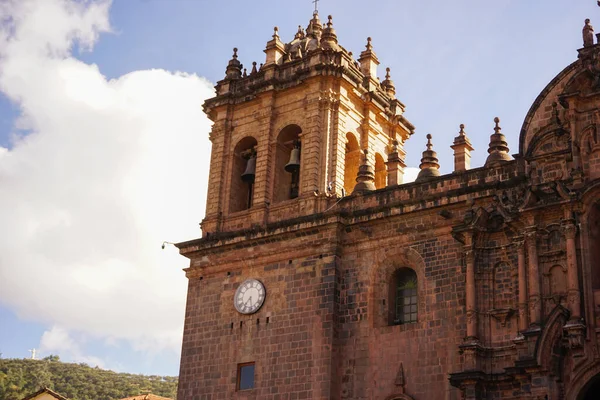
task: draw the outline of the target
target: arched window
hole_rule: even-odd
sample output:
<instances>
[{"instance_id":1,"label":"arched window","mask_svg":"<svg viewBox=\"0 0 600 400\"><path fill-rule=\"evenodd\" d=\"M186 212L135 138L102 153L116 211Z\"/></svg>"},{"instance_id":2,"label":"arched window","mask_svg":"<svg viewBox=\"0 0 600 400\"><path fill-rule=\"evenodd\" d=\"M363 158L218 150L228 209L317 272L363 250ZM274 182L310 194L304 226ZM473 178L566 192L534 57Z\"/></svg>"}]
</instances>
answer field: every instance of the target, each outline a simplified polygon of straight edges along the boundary
<instances>
[{"instance_id":1,"label":"arched window","mask_svg":"<svg viewBox=\"0 0 600 400\"><path fill-rule=\"evenodd\" d=\"M375 155L375 185L376 189L386 188L387 184L387 172L385 162L382 156L378 152Z\"/></svg>"},{"instance_id":2,"label":"arched window","mask_svg":"<svg viewBox=\"0 0 600 400\"><path fill-rule=\"evenodd\" d=\"M300 166L301 150L300 135L302 131L298 125L288 125L279 133L276 145L275 182L273 193L273 202L278 202L298 197L300 185Z\"/></svg>"},{"instance_id":3,"label":"arched window","mask_svg":"<svg viewBox=\"0 0 600 400\"><path fill-rule=\"evenodd\" d=\"M358 172L360 161L360 153L357 139L355 137L352 133L347 133L346 138L346 142L344 164L344 189L347 194L353 193L352 192L356 183L356 179Z\"/></svg>"},{"instance_id":4,"label":"arched window","mask_svg":"<svg viewBox=\"0 0 600 400\"><path fill-rule=\"evenodd\" d=\"M389 324L392 325L404 324L417 322L418 310L418 293L417 276L415 271L409 268L400 268L394 272L389 289Z\"/></svg>"},{"instance_id":5,"label":"arched window","mask_svg":"<svg viewBox=\"0 0 600 400\"><path fill-rule=\"evenodd\" d=\"M245 137L236 144L233 154L229 210L230 213L236 212L248 209L252 206L252 202L256 162L256 151L257 141L252 137Z\"/></svg>"}]
</instances>

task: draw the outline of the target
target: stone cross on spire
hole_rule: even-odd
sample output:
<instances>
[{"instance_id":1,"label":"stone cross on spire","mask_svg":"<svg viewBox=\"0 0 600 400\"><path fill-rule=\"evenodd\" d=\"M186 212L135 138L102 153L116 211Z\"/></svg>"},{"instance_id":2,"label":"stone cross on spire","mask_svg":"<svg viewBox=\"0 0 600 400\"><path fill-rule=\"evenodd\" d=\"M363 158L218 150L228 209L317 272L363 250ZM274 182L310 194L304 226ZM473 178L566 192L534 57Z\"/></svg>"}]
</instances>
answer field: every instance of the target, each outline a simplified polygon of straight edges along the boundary
<instances>
[{"instance_id":1,"label":"stone cross on spire","mask_svg":"<svg viewBox=\"0 0 600 400\"><path fill-rule=\"evenodd\" d=\"M313 0L312 3L314 3L315 7L314 14L317 14L318 12L318 1L320 0ZM600 4L600 1L599 2Z\"/></svg>"}]
</instances>

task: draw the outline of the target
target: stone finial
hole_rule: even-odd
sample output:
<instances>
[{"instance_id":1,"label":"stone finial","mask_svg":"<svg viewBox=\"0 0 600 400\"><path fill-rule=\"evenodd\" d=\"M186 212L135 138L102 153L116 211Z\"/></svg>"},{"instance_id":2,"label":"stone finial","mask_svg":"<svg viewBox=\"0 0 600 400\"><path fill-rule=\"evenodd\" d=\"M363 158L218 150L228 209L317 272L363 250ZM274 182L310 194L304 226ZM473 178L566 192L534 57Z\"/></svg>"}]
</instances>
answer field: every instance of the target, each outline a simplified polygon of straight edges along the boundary
<instances>
[{"instance_id":1,"label":"stone finial","mask_svg":"<svg viewBox=\"0 0 600 400\"><path fill-rule=\"evenodd\" d=\"M454 151L454 172L464 171L470 169L470 161L471 157L470 152L474 150L464 130L465 126L464 124L460 124L459 129L460 129L458 135L454 139L453 145L451 147Z\"/></svg>"},{"instance_id":2,"label":"stone finial","mask_svg":"<svg viewBox=\"0 0 600 400\"><path fill-rule=\"evenodd\" d=\"M354 188L352 194L360 194L376 190L374 182L375 177L373 167L368 164L368 150L364 148L363 152L363 156L361 158L361 164L358 171L356 181L357 183Z\"/></svg>"},{"instance_id":3,"label":"stone finial","mask_svg":"<svg viewBox=\"0 0 600 400\"><path fill-rule=\"evenodd\" d=\"M298 30L296 34L295 35L295 39L303 39L305 36L305 34L304 30L301 25L298 25Z\"/></svg>"},{"instance_id":4,"label":"stone finial","mask_svg":"<svg viewBox=\"0 0 600 400\"><path fill-rule=\"evenodd\" d=\"M318 39L320 38L322 33L323 27L319 19L318 12L314 12L313 17L310 21L306 30L306 35L314 38Z\"/></svg>"},{"instance_id":5,"label":"stone finial","mask_svg":"<svg viewBox=\"0 0 600 400\"><path fill-rule=\"evenodd\" d=\"M405 154L400 143L397 139L393 139L391 143L390 150L386 164L387 174L387 186L392 186L399 185L403 183L404 168L405 168L404 157Z\"/></svg>"},{"instance_id":6,"label":"stone finial","mask_svg":"<svg viewBox=\"0 0 600 400\"><path fill-rule=\"evenodd\" d=\"M508 144L505 137L501 132L501 128L499 124L500 121L498 117L494 118L495 125L494 129L495 133L490 136L490 141L488 151L489 154L486 160L485 167L492 167L497 166L507 161L511 161L511 156L509 155L509 151Z\"/></svg>"},{"instance_id":7,"label":"stone finial","mask_svg":"<svg viewBox=\"0 0 600 400\"><path fill-rule=\"evenodd\" d=\"M233 52L232 59L230 60L226 69L226 79L236 79L241 78L242 74L242 66L239 60L237 55L238 49L234 47Z\"/></svg>"},{"instance_id":8,"label":"stone finial","mask_svg":"<svg viewBox=\"0 0 600 400\"><path fill-rule=\"evenodd\" d=\"M415 182L419 182L431 179L440 176L439 168L440 168L437 157L437 153L432 150L433 145L431 141L433 135L429 134L427 136L428 141L426 145L427 149L423 153L420 166L419 165L420 171L415 181Z\"/></svg>"},{"instance_id":9,"label":"stone finial","mask_svg":"<svg viewBox=\"0 0 600 400\"><path fill-rule=\"evenodd\" d=\"M381 84L382 87L390 97L395 97L395 86L392 80L391 81L390 68L388 67L387 66L386 71L385 79Z\"/></svg>"},{"instance_id":10,"label":"stone finial","mask_svg":"<svg viewBox=\"0 0 600 400\"><path fill-rule=\"evenodd\" d=\"M373 49L371 37L368 37L367 39L366 50L362 51L358 60L360 64L360 68L362 73L366 76L376 79L377 75L377 66L379 65L379 61Z\"/></svg>"},{"instance_id":11,"label":"stone finial","mask_svg":"<svg viewBox=\"0 0 600 400\"><path fill-rule=\"evenodd\" d=\"M266 48L264 51L266 55L265 65L279 64L283 57L285 53L285 46L283 42L281 42L278 31L279 31L279 27L275 26L273 35L271 40L267 42Z\"/></svg>"},{"instance_id":12,"label":"stone finial","mask_svg":"<svg viewBox=\"0 0 600 400\"><path fill-rule=\"evenodd\" d=\"M404 374L403 363L401 363L400 366L399 370L396 377L395 384L397 386L403 389L406 383L405 381ZM404 392L403 390L402 393Z\"/></svg>"},{"instance_id":13,"label":"stone finial","mask_svg":"<svg viewBox=\"0 0 600 400\"><path fill-rule=\"evenodd\" d=\"M333 28L332 17L333 16L329 15L327 25L323 32L321 40L321 47L324 49L331 49L336 51L339 50L337 35Z\"/></svg>"},{"instance_id":14,"label":"stone finial","mask_svg":"<svg viewBox=\"0 0 600 400\"><path fill-rule=\"evenodd\" d=\"M242 77L245 78L248 76L247 71L246 67L245 69L244 67Z\"/></svg>"},{"instance_id":15,"label":"stone finial","mask_svg":"<svg viewBox=\"0 0 600 400\"><path fill-rule=\"evenodd\" d=\"M257 62L255 61L252 62L253 68L252 66L251 74L253 74L257 73Z\"/></svg>"},{"instance_id":16,"label":"stone finial","mask_svg":"<svg viewBox=\"0 0 600 400\"><path fill-rule=\"evenodd\" d=\"M582 31L583 41L583 46L586 47L590 47L594 45L594 30L591 24L590 23L590 19L586 19L585 24Z\"/></svg>"}]
</instances>

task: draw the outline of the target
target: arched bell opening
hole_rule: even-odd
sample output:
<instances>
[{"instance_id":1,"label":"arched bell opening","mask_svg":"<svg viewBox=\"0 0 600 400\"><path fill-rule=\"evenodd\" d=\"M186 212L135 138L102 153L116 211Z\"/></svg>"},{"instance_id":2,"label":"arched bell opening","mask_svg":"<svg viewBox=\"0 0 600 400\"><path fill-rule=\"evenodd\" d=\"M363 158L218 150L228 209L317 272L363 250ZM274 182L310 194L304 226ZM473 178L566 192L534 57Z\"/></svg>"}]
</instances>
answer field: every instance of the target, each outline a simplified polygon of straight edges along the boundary
<instances>
[{"instance_id":1,"label":"arched bell opening","mask_svg":"<svg viewBox=\"0 0 600 400\"><path fill-rule=\"evenodd\" d=\"M298 197L300 185L300 175L301 146L300 135L302 131L298 125L288 125L279 133L276 144L275 183L273 193L273 201L274 203Z\"/></svg>"},{"instance_id":2,"label":"arched bell opening","mask_svg":"<svg viewBox=\"0 0 600 400\"><path fill-rule=\"evenodd\" d=\"M600 374L595 376L586 384L577 397L577 400L596 400L600 398Z\"/></svg>"},{"instance_id":3,"label":"arched bell opening","mask_svg":"<svg viewBox=\"0 0 600 400\"><path fill-rule=\"evenodd\" d=\"M232 169L229 210L232 213L248 209L253 206L253 193L256 169L256 163L257 151L256 153L257 142L255 138L251 137L245 137L237 143L233 151Z\"/></svg>"},{"instance_id":4,"label":"arched bell opening","mask_svg":"<svg viewBox=\"0 0 600 400\"><path fill-rule=\"evenodd\" d=\"M383 156L377 152L375 155L375 185L376 189L386 188L387 184L387 172L385 162Z\"/></svg>"},{"instance_id":5,"label":"arched bell opening","mask_svg":"<svg viewBox=\"0 0 600 400\"><path fill-rule=\"evenodd\" d=\"M346 138L344 165L344 189L346 193L351 194L356 183L356 179L360 163L360 152L358 142L355 136L351 133L347 133Z\"/></svg>"}]
</instances>

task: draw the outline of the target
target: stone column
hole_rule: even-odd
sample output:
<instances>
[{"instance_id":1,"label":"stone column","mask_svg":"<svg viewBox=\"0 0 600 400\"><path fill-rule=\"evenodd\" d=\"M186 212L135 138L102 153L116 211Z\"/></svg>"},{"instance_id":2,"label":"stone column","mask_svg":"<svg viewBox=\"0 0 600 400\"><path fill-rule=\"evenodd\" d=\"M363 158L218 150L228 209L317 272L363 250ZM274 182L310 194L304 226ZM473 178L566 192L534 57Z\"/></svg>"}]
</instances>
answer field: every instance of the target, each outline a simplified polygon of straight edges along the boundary
<instances>
[{"instance_id":1,"label":"stone column","mask_svg":"<svg viewBox=\"0 0 600 400\"><path fill-rule=\"evenodd\" d=\"M467 323L467 341L473 341L477 340L477 325L476 302L475 272L474 253L471 246L465 246L466 276L466 301Z\"/></svg>"},{"instance_id":2,"label":"stone column","mask_svg":"<svg viewBox=\"0 0 600 400\"><path fill-rule=\"evenodd\" d=\"M518 257L518 282L519 294L518 301L519 323L519 331L524 331L528 328L529 324L527 305L527 277L525 261L525 248L523 239L514 243L516 245Z\"/></svg>"},{"instance_id":3,"label":"stone column","mask_svg":"<svg viewBox=\"0 0 600 400\"><path fill-rule=\"evenodd\" d=\"M579 286L578 265L577 260L575 239L577 231L577 228L573 220L567 220L562 222L562 227L566 240L567 266L567 277L568 299L568 306L571 316L571 321L579 320L581 316L580 295Z\"/></svg>"},{"instance_id":4,"label":"stone column","mask_svg":"<svg viewBox=\"0 0 600 400\"><path fill-rule=\"evenodd\" d=\"M541 307L540 284L538 259L536 237L535 231L529 231L526 235L527 241L529 268L529 300L530 324L535 327L539 327L541 322Z\"/></svg>"}]
</instances>

